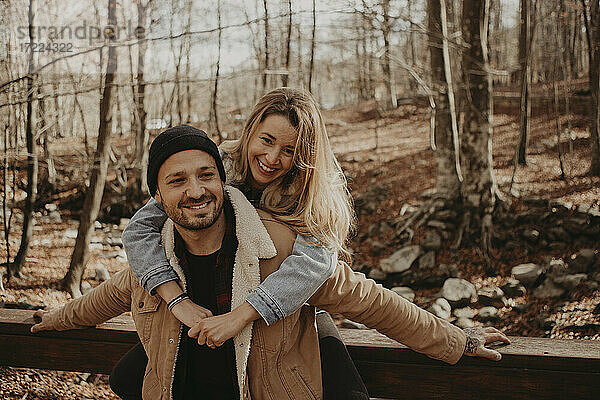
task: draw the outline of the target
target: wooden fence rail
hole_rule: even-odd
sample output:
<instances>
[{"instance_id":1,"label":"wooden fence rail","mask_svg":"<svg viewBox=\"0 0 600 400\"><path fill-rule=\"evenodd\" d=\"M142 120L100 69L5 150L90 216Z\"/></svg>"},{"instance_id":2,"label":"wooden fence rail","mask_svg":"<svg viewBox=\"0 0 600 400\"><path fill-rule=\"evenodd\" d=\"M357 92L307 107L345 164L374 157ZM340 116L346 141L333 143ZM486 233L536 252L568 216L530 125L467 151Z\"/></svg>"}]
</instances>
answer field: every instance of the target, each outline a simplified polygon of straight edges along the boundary
<instances>
[{"instance_id":1,"label":"wooden fence rail","mask_svg":"<svg viewBox=\"0 0 600 400\"><path fill-rule=\"evenodd\" d=\"M511 337L512 345L497 347L504 357L501 362L465 357L454 367L416 353L372 330L340 329L343 339L372 396L383 398L414 399L540 399L600 399L600 342L590 341L516 337ZM33 324L33 311L0 309L0 366L6 366L102 373L107 374L122 355L139 341L130 317L121 316L97 327L80 330L32 334L28 331Z\"/></svg>"}]
</instances>

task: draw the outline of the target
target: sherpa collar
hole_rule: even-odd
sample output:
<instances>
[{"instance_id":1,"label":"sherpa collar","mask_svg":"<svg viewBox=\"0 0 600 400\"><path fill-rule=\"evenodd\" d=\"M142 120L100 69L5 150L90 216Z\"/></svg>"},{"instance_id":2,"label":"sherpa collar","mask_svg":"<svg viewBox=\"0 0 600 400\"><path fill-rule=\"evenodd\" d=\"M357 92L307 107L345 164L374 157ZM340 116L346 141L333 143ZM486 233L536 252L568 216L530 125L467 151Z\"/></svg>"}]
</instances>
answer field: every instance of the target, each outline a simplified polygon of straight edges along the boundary
<instances>
[{"instance_id":1,"label":"sherpa collar","mask_svg":"<svg viewBox=\"0 0 600 400\"><path fill-rule=\"evenodd\" d=\"M239 190L231 186L226 185L224 189L225 196L231 203L234 211L236 223L236 234L238 241L238 247L235 257L232 282L232 310L244 302L247 295L259 286L260 278L259 259L268 259L276 256L276 249L256 210ZM247 363L249 357L253 323L249 323L234 339L234 343L236 359L237 375L241 399L243 397ZM162 240L167 258L180 279L184 287L187 287L185 276L174 251L175 243L174 224L172 220L168 219L162 228Z\"/></svg>"}]
</instances>

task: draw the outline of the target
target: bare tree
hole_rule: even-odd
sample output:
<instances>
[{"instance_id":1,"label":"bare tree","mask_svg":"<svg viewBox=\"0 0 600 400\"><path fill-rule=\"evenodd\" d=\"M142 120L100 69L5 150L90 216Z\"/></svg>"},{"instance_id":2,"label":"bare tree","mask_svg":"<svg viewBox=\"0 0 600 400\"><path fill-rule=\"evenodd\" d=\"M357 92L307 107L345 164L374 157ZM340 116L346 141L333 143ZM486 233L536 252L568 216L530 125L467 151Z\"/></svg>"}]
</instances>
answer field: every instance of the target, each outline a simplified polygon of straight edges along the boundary
<instances>
[{"instance_id":1,"label":"bare tree","mask_svg":"<svg viewBox=\"0 0 600 400\"><path fill-rule=\"evenodd\" d=\"M313 87L312 82L313 84L312 76L313 78L314 60L315 49L316 27L316 0L313 0L312 7L312 31L311 50L310 57L309 72L308 87L310 92L313 93Z\"/></svg>"},{"instance_id":2,"label":"bare tree","mask_svg":"<svg viewBox=\"0 0 600 400\"><path fill-rule=\"evenodd\" d=\"M270 37L269 16L268 9L267 0L263 0L264 14L264 67L262 84L263 86L263 92L266 92L268 89L267 82L267 78L268 70L270 66L270 54L269 45Z\"/></svg>"},{"instance_id":3,"label":"bare tree","mask_svg":"<svg viewBox=\"0 0 600 400\"><path fill-rule=\"evenodd\" d=\"M527 165L526 157L528 140L529 139L531 122L531 103L530 103L532 76L532 47L535 33L537 8L537 0L532 4L527 0L521 0L519 47L519 54L520 70L519 75L520 79L521 91L519 112L520 120L520 130L517 160L518 164Z\"/></svg>"},{"instance_id":4,"label":"bare tree","mask_svg":"<svg viewBox=\"0 0 600 400\"><path fill-rule=\"evenodd\" d=\"M221 131L219 126L219 122L217 108L218 88L220 73L221 52L222 40L221 8L221 0L217 0L217 10L218 32L218 49L216 65L215 69L215 73L214 86L212 91L211 108L211 121L213 121L214 129L216 132L220 143L223 139Z\"/></svg>"},{"instance_id":5,"label":"bare tree","mask_svg":"<svg viewBox=\"0 0 600 400\"><path fill-rule=\"evenodd\" d=\"M586 0L581 0L584 14L586 29L586 36L588 44L589 72L589 81L591 97L592 117L590 128L591 154L591 165L588 174L594 176L600 176L600 101L600 34L600 7L599 0L591 0L590 4L589 17L587 11Z\"/></svg>"},{"instance_id":6,"label":"bare tree","mask_svg":"<svg viewBox=\"0 0 600 400\"><path fill-rule=\"evenodd\" d=\"M463 236L461 231L472 225L480 232L480 248L488 258L486 272L493 273L489 257L493 227L492 214L495 204L497 189L493 174L491 146L492 134L492 110L491 77L489 71L487 42L488 30L489 0L465 0L463 4L462 23L462 37L468 47L463 51L462 62L464 93L462 97L465 103L464 114L462 126L461 149L464 178L461 188L463 202L465 209L459 237Z\"/></svg>"},{"instance_id":7,"label":"bare tree","mask_svg":"<svg viewBox=\"0 0 600 400\"><path fill-rule=\"evenodd\" d=\"M111 119L111 98L117 65L117 53L115 45L110 45L108 49L107 65L100 106L99 125L97 143L89 186L87 190L81 215L75 247L70 262L69 269L62 282L63 287L74 297L81 297L81 281L89 256L89 242L94 229L94 223L98 215L103 195L108 165L110 147ZM116 0L108 0L108 26L116 26ZM109 37L110 44L114 44L116 35L114 31Z\"/></svg>"},{"instance_id":8,"label":"bare tree","mask_svg":"<svg viewBox=\"0 0 600 400\"><path fill-rule=\"evenodd\" d=\"M436 193L447 200L457 200L460 195L460 183L455 165L455 154L449 97L449 89L446 76L445 60L442 39L442 6L440 0L427 0L429 46L432 84L437 94L435 102L435 122L434 126L435 132L435 150L434 154L436 163Z\"/></svg>"},{"instance_id":9,"label":"bare tree","mask_svg":"<svg viewBox=\"0 0 600 400\"><path fill-rule=\"evenodd\" d=\"M285 67L286 73L282 75L282 86L288 86L289 77L290 55L290 48L292 28L292 0L287 0L288 10L288 14L287 37L286 43L285 60Z\"/></svg>"},{"instance_id":10,"label":"bare tree","mask_svg":"<svg viewBox=\"0 0 600 400\"><path fill-rule=\"evenodd\" d=\"M140 37L138 45L137 70L137 75L136 79L137 85L135 92L135 107L137 119L135 138L135 150L134 171L133 171L135 183L130 196L137 204L145 197L147 184L146 172L147 170L148 145L149 137L146 128L146 120L145 101L146 85L144 75L146 53L148 44L145 37ZM146 30L147 28L147 14L153 0L148 0L145 5L142 1L137 1L138 26Z\"/></svg>"},{"instance_id":11,"label":"bare tree","mask_svg":"<svg viewBox=\"0 0 600 400\"><path fill-rule=\"evenodd\" d=\"M34 209L37 195L38 173L38 161L36 140L34 132L33 106L33 73L34 69L33 58L33 51L30 49L28 57L28 75L26 78L26 91L27 95L26 112L26 130L25 130L27 150L27 185L21 241L19 249L12 264L8 264L8 277L20 277L22 268L25 261L33 231L34 219ZM33 0L30 0L28 13L29 33L30 44L34 42L33 33L34 19L33 4Z\"/></svg>"}]
</instances>

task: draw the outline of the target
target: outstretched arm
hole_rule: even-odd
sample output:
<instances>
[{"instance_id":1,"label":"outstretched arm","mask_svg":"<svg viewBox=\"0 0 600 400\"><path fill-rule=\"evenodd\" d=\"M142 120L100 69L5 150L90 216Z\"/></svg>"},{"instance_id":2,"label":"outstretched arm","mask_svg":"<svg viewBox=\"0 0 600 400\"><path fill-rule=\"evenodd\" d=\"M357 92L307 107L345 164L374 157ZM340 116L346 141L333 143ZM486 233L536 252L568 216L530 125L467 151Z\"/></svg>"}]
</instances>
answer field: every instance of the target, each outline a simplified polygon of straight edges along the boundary
<instances>
[{"instance_id":1,"label":"outstretched arm","mask_svg":"<svg viewBox=\"0 0 600 400\"><path fill-rule=\"evenodd\" d=\"M310 304L320 307L330 312L341 313L347 317L375 329L389 337L433 358L453 364L457 362L464 354L485 357L498 360L498 354L489 349L485 348L485 344L495 341L502 341L508 343L508 338L493 328L484 328L464 331L411 303L395 293L368 279L362 274L354 272L344 263L339 263L333 275L310 300Z\"/></svg>"}]
</instances>

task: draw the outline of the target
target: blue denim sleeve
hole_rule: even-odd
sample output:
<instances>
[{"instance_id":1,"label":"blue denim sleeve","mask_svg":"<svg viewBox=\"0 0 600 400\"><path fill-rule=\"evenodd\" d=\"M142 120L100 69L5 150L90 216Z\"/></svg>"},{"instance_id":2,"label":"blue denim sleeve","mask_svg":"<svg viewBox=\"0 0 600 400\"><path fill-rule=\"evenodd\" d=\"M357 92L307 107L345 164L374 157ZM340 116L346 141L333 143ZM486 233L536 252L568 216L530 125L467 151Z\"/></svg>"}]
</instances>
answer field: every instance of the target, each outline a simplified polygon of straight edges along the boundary
<instances>
[{"instance_id":1,"label":"blue denim sleeve","mask_svg":"<svg viewBox=\"0 0 600 400\"><path fill-rule=\"evenodd\" d=\"M309 244L316 239L309 236L298 235L294 244L292 254L284 260L279 269L268 276L246 299L256 310L268 325L273 323L291 314L301 307L322 285L332 274L337 263L337 252L332 252L323 247Z\"/></svg>"},{"instance_id":2,"label":"blue denim sleeve","mask_svg":"<svg viewBox=\"0 0 600 400\"><path fill-rule=\"evenodd\" d=\"M161 240L161 229L168 218L160 204L151 198L148 203L135 213L123 232L122 237L123 244L127 255L128 261L134 275L144 289L153 294L156 287L169 281L178 280L178 277L168 261Z\"/></svg>"}]
</instances>

